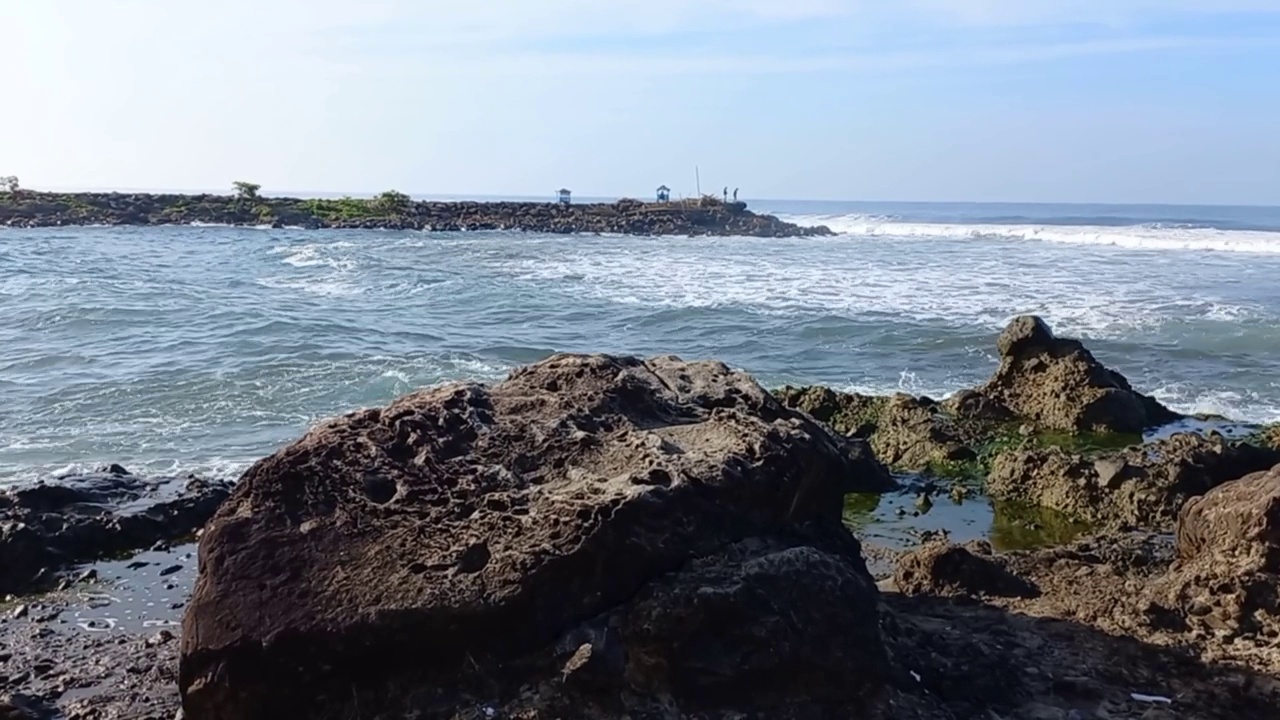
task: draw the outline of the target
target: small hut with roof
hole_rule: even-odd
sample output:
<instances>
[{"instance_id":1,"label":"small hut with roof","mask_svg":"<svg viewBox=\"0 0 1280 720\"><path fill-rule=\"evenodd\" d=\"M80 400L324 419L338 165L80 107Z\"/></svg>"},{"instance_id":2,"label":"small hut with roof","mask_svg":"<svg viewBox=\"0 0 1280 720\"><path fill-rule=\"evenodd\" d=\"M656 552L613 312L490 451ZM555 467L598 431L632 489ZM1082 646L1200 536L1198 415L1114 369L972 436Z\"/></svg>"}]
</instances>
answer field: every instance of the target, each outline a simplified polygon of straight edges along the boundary
<instances>
[{"instance_id":1,"label":"small hut with roof","mask_svg":"<svg viewBox=\"0 0 1280 720\"><path fill-rule=\"evenodd\" d=\"M571 204L571 192L569 189L561 188L558 192L558 200L560 204L567 205Z\"/></svg>"},{"instance_id":2,"label":"small hut with roof","mask_svg":"<svg viewBox=\"0 0 1280 720\"><path fill-rule=\"evenodd\" d=\"M670 188L665 185L662 185L657 188L656 194L658 202L662 202L665 203L670 201Z\"/></svg>"}]
</instances>

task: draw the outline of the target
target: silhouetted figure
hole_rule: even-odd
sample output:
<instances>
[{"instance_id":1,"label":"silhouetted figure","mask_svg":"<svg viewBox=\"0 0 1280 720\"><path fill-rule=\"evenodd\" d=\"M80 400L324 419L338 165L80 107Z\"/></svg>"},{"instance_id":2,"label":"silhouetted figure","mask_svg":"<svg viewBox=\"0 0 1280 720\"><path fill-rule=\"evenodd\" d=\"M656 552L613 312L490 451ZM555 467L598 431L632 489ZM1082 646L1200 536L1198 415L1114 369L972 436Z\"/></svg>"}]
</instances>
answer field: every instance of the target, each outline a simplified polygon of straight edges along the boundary
<instances>
[{"instance_id":1,"label":"silhouetted figure","mask_svg":"<svg viewBox=\"0 0 1280 720\"><path fill-rule=\"evenodd\" d=\"M723 192L723 199L726 204L728 201L728 197L729 191L727 186L725 186Z\"/></svg>"},{"instance_id":2,"label":"silhouetted figure","mask_svg":"<svg viewBox=\"0 0 1280 720\"><path fill-rule=\"evenodd\" d=\"M733 192L733 201L736 203L738 200L738 195L739 189L735 188Z\"/></svg>"}]
</instances>

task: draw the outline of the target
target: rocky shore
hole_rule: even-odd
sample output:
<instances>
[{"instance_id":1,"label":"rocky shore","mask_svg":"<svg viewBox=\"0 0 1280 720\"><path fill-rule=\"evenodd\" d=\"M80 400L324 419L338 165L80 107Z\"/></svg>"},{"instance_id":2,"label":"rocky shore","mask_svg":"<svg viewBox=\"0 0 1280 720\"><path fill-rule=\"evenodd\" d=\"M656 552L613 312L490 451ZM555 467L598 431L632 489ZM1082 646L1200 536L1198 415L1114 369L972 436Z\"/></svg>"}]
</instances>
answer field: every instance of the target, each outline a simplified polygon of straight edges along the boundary
<instances>
[{"instance_id":1,"label":"rocky shore","mask_svg":"<svg viewBox=\"0 0 1280 720\"><path fill-rule=\"evenodd\" d=\"M1169 431L1196 425L1143 394L1074 340L1058 338L1037 318L1018 318L998 339L1001 364L987 384L944 399L858 396L818 387L769 390L718 362L558 354L491 385L461 383L428 389L329 421L249 469L207 520L192 512L181 525L202 524L196 572L163 542L128 564L75 565L94 553L60 539L56 520L87 503L100 519L127 512L116 499L46 504L13 491L4 503L0 555L31 524L55 553L16 574L0 629L0 718L255 720L269 718L499 719L854 718L1044 720L1280 717L1280 452L1267 429ZM888 548L849 532L845 497L918 492L918 517L927 517L929 503L989 501L1050 509L1090 530L1075 539L1012 551L930 530L908 545ZM133 626L96 637L72 625L96 585L127 599L113 578L171 573L181 594L181 630ZM61 591L33 595L62 572Z\"/></svg>"},{"instance_id":2,"label":"rocky shore","mask_svg":"<svg viewBox=\"0 0 1280 720\"><path fill-rule=\"evenodd\" d=\"M129 193L53 193L20 191L0 194L0 226L31 227L98 225L120 226L179 225L197 223L279 227L456 231L508 230L547 233L606 233L642 235L797 237L833 234L826 227L803 227L749 211L743 202L724 203L709 197L698 201L651 203L625 199L609 204L571 204L524 202L452 202L414 201L404 194L388 192L374 198L308 199L237 195L197 195Z\"/></svg>"}]
</instances>

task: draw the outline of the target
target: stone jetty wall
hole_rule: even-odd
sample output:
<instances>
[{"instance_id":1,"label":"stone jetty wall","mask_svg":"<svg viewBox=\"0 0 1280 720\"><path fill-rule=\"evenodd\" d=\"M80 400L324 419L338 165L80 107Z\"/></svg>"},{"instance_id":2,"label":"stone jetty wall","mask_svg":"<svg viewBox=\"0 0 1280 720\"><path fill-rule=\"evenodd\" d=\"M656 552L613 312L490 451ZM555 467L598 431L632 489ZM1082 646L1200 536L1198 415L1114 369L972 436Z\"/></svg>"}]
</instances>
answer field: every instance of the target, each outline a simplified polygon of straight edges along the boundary
<instances>
[{"instance_id":1,"label":"stone jetty wall","mask_svg":"<svg viewBox=\"0 0 1280 720\"><path fill-rule=\"evenodd\" d=\"M53 193L22 191L0 193L0 226L29 227L95 225L173 225L204 223L251 226L448 231L514 230L545 233L611 233L641 235L795 237L833 234L827 227L804 227L747 210L745 203L724 203L714 199L666 203L650 203L626 199L611 203L561 205L557 203L519 202L456 202L414 201L404 194L389 192L373 198L307 199L276 197L131 193Z\"/></svg>"}]
</instances>

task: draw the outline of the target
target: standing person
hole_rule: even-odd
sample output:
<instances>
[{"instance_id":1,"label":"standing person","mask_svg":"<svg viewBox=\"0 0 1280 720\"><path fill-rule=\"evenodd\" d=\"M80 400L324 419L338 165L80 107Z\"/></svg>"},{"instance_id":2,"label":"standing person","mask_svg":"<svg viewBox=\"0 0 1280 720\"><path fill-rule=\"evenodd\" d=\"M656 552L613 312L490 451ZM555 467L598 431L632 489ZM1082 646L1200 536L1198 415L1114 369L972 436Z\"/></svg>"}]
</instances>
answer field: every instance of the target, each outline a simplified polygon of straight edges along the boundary
<instances>
[{"instance_id":1,"label":"standing person","mask_svg":"<svg viewBox=\"0 0 1280 720\"><path fill-rule=\"evenodd\" d=\"M725 186L723 192L723 199L726 204L728 201L728 195L729 191L727 186Z\"/></svg>"},{"instance_id":2,"label":"standing person","mask_svg":"<svg viewBox=\"0 0 1280 720\"><path fill-rule=\"evenodd\" d=\"M738 200L738 195L739 189L735 188L733 192L733 201L736 203Z\"/></svg>"}]
</instances>

